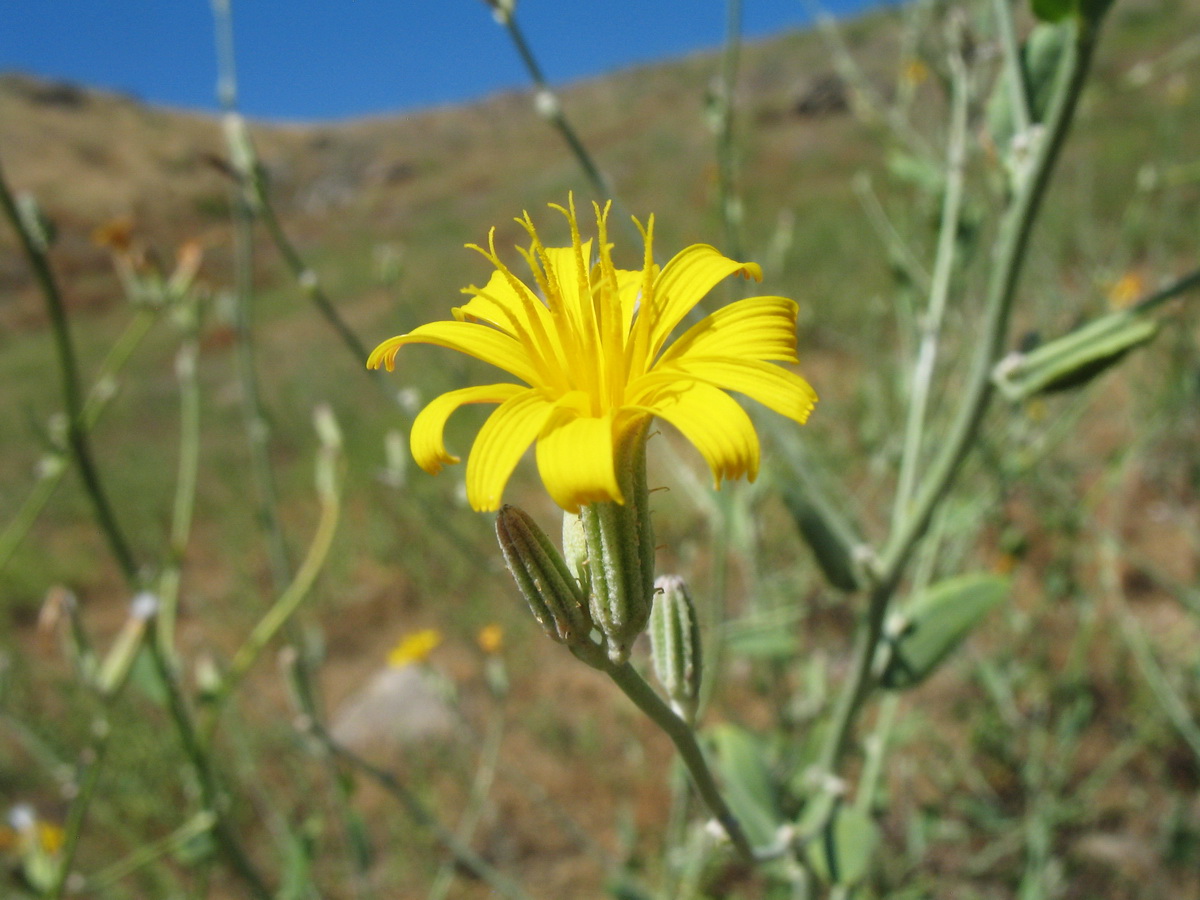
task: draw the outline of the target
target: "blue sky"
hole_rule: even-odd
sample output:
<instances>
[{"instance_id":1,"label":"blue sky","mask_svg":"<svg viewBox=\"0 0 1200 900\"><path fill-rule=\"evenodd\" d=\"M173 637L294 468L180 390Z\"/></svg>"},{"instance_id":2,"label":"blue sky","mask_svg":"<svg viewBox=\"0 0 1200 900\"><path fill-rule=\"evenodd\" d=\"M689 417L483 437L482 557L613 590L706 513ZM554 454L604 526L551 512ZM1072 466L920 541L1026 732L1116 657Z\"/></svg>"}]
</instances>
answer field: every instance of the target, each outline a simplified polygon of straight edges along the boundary
<instances>
[{"instance_id":1,"label":"blue sky","mask_svg":"<svg viewBox=\"0 0 1200 900\"><path fill-rule=\"evenodd\" d=\"M391 112L465 100L528 83L516 54L482 0L232 0L241 109L249 115L276 119L312 120ZM0 70L17 70L125 91L151 102L187 108L214 109L216 70L211 9L208 0L10 0L0 5ZM719 0L608 0L602 3L559 0L518 0L517 17L551 82L560 83L644 62L720 45L725 32L725 4ZM803 0L743 0L744 31L750 37L767 35L806 22ZM882 0L827 0L824 8L842 14L878 6Z\"/></svg>"}]
</instances>

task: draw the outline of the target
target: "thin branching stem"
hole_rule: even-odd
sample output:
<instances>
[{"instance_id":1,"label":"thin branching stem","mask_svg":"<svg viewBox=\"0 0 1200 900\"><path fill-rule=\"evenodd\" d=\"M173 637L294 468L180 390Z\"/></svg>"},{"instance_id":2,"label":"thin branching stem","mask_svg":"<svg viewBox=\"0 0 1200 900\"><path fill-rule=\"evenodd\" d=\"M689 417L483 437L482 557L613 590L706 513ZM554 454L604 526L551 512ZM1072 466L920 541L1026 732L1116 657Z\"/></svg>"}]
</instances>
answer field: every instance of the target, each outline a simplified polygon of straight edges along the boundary
<instances>
[{"instance_id":1,"label":"thin branching stem","mask_svg":"<svg viewBox=\"0 0 1200 900\"><path fill-rule=\"evenodd\" d=\"M92 723L92 741L84 752L81 764L83 775L79 782L78 791L71 804L64 830L64 841L54 879L46 894L47 900L61 900L68 886L71 870L78 848L79 838L99 780L109 742L109 724L102 718Z\"/></svg>"},{"instance_id":2,"label":"thin branching stem","mask_svg":"<svg viewBox=\"0 0 1200 900\"><path fill-rule=\"evenodd\" d=\"M138 566L130 546L119 525L95 463L83 415L84 405L76 353L70 332L65 305L52 270L44 242L34 234L20 212L3 172L0 167L0 205L16 233L47 307L55 340L65 412L67 417L67 439L72 460L78 470L98 524L122 573L129 582L138 580Z\"/></svg>"},{"instance_id":3,"label":"thin branching stem","mask_svg":"<svg viewBox=\"0 0 1200 900\"><path fill-rule=\"evenodd\" d=\"M734 110L742 34L742 0L727 0L726 38L722 59L719 87L716 93L717 113L717 131L716 152L718 168L718 198L728 254L735 259L743 259L741 225L743 217L742 201L737 191L737 184Z\"/></svg>"},{"instance_id":4,"label":"thin branching stem","mask_svg":"<svg viewBox=\"0 0 1200 900\"><path fill-rule=\"evenodd\" d=\"M249 671L268 645L290 621L311 590L326 560L335 535L341 508L340 494L335 485L329 484L334 489L321 492L321 508L317 528L304 559L294 578L256 625L234 656L217 692L212 705L214 710L213 723L215 727L216 714ZM319 465L336 466L336 459L320 460Z\"/></svg>"},{"instance_id":5,"label":"thin branching stem","mask_svg":"<svg viewBox=\"0 0 1200 900\"><path fill-rule=\"evenodd\" d=\"M901 268L909 281L922 291L929 291L931 287L931 276L891 220L874 190L870 176L865 171L854 179L852 188L870 224L889 253L893 264Z\"/></svg>"},{"instance_id":6,"label":"thin branching stem","mask_svg":"<svg viewBox=\"0 0 1200 900\"><path fill-rule=\"evenodd\" d=\"M422 801L391 773L376 766L337 742L319 722L313 720L305 723L308 727L308 733L320 743L328 753L369 777L395 798L413 821L431 833L462 867L483 881L499 895L512 900L530 900L529 895L517 884L494 868L462 841L429 810Z\"/></svg>"},{"instance_id":7,"label":"thin branching stem","mask_svg":"<svg viewBox=\"0 0 1200 900\"><path fill-rule=\"evenodd\" d=\"M38 463L38 481L13 518L0 533L0 571L4 570L61 482L69 464L70 447L48 451ZM84 400L82 412L82 429L89 432L95 425L113 397L115 380L157 318L157 311L141 308L115 343L98 370L93 386Z\"/></svg>"},{"instance_id":8,"label":"thin branching stem","mask_svg":"<svg viewBox=\"0 0 1200 900\"><path fill-rule=\"evenodd\" d=\"M621 214L616 217L619 224L631 237L641 238L627 210L576 130L566 116L560 99L548 82L516 19L511 3L494 3L489 0L495 20L507 33L535 87L535 108L538 114L559 132L582 170L596 197L602 203L611 198L615 208Z\"/></svg>"},{"instance_id":9,"label":"thin branching stem","mask_svg":"<svg viewBox=\"0 0 1200 900\"><path fill-rule=\"evenodd\" d=\"M879 94L849 51L837 21L818 0L805 0L804 4L813 18L819 32L825 41L839 75L853 91L852 108L863 122L884 124L900 142L906 145L910 151L921 157L931 157L933 153L927 142L904 115L901 109L890 106Z\"/></svg>"},{"instance_id":10,"label":"thin branching stem","mask_svg":"<svg viewBox=\"0 0 1200 900\"><path fill-rule=\"evenodd\" d=\"M1022 54L1017 38L1013 19L1012 4L1009 0L992 0L995 17L999 31L1004 55L1004 67L1017 133L1022 134L1027 133L1032 123L1031 102L1029 87L1022 62Z\"/></svg>"},{"instance_id":11,"label":"thin branching stem","mask_svg":"<svg viewBox=\"0 0 1200 900\"><path fill-rule=\"evenodd\" d=\"M102 894L124 879L153 863L164 856L181 848L197 837L211 830L217 819L211 812L200 812L166 837L143 844L121 859L110 864L87 880L86 889L91 893Z\"/></svg>"},{"instance_id":12,"label":"thin branching stem","mask_svg":"<svg viewBox=\"0 0 1200 900\"><path fill-rule=\"evenodd\" d=\"M558 130L578 162L598 198L602 201L612 196L611 186L561 108L561 103L549 84L510 7L493 6L497 22L504 28L536 88L537 94L538 112Z\"/></svg>"},{"instance_id":13,"label":"thin branching stem","mask_svg":"<svg viewBox=\"0 0 1200 900\"><path fill-rule=\"evenodd\" d=\"M44 250L26 230L4 179L0 171L0 203L16 228L32 264L49 306L57 344L68 418L70 455L80 469L89 496L97 513L97 519L130 590L137 591L141 586L139 572L105 497L97 472L92 462L74 352L67 325L66 313ZM157 641L145 641L168 695L170 713L198 776L207 805L219 818L216 832L219 846L231 864L233 870L261 900L269 900L271 893L249 860L229 822L221 813L217 799L216 776L208 759L196 743L194 727L188 708L166 658L161 652ZM108 734L103 730L95 734L87 752L95 761L90 771L98 772ZM82 822L93 794L91 789L78 797L70 814ZM71 859L64 858L59 872L60 884L65 885Z\"/></svg>"},{"instance_id":14,"label":"thin branching stem","mask_svg":"<svg viewBox=\"0 0 1200 900\"><path fill-rule=\"evenodd\" d=\"M934 513L947 494L976 439L993 393L991 371L1003 351L1007 335L1007 326L1034 223L1071 122L1086 77L1097 36L1098 21L1084 20L1074 23L1074 35L1059 74L1044 133L1019 181L1013 200L1002 221L985 305L984 324L976 356L955 418L905 520L892 534L876 566L878 580L869 595L867 614L857 633L852 671L839 696L830 729L821 757L821 768L828 773L836 771L863 703L872 689L872 666L888 609L914 549L928 529Z\"/></svg>"},{"instance_id":15,"label":"thin branching stem","mask_svg":"<svg viewBox=\"0 0 1200 900\"><path fill-rule=\"evenodd\" d=\"M281 520L277 487L269 456L270 431L258 379L254 332L251 321L251 310L254 299L254 245L253 230L257 207L253 186L256 163L244 122L236 111L237 83L230 0L212 0L218 63L218 96L225 113L224 126L232 167L238 179L232 188L235 279L233 321L237 365L244 422L257 498L257 519L266 541L272 580L277 590L282 590L290 580L291 565Z\"/></svg>"},{"instance_id":16,"label":"thin branching stem","mask_svg":"<svg viewBox=\"0 0 1200 900\"><path fill-rule=\"evenodd\" d=\"M724 799L696 738L695 731L668 707L630 664L627 662L619 665L610 664L603 669L632 702L663 730L675 745L702 799L741 856L752 863L755 859L755 852L736 817Z\"/></svg>"},{"instance_id":17,"label":"thin branching stem","mask_svg":"<svg viewBox=\"0 0 1200 900\"><path fill-rule=\"evenodd\" d=\"M297 283L363 368L374 381L382 386L382 369L367 369L365 363L370 352L338 312L336 306L321 285L317 275L307 264L287 235L278 218L261 168L255 159L252 188L255 194L259 215L269 235Z\"/></svg>"},{"instance_id":18,"label":"thin branching stem","mask_svg":"<svg viewBox=\"0 0 1200 900\"><path fill-rule=\"evenodd\" d=\"M496 775L505 728L504 707L498 704L492 708L487 730L474 772L468 801L456 829L457 836L464 845L469 845L481 820ZM454 881L455 867L447 863L441 866L428 895L429 900L444 900Z\"/></svg>"},{"instance_id":19,"label":"thin branching stem","mask_svg":"<svg viewBox=\"0 0 1200 900\"><path fill-rule=\"evenodd\" d=\"M970 83L967 67L957 45L949 55L952 85L949 143L946 154L946 178L936 255L927 309L920 323L921 336L913 370L902 458L892 517L892 527L897 530L906 515L915 486L925 440L926 413L937 359L942 326L956 260L964 189Z\"/></svg>"},{"instance_id":20,"label":"thin branching stem","mask_svg":"<svg viewBox=\"0 0 1200 900\"><path fill-rule=\"evenodd\" d=\"M1019 186L1012 205L1002 221L993 270L986 297L983 334L956 419L916 499L911 516L890 538L883 559L884 581L898 579L916 542L926 533L932 515L958 474L959 467L973 444L993 394L991 371L1004 349L1012 307L1034 225L1081 94L1095 46L1097 23L1083 20L1074 26L1075 33L1060 73L1044 132Z\"/></svg>"},{"instance_id":21,"label":"thin branching stem","mask_svg":"<svg viewBox=\"0 0 1200 900\"><path fill-rule=\"evenodd\" d=\"M1141 313L1148 312L1168 301L1187 292L1200 288L1200 268L1197 268L1176 279L1137 302L1132 308L1136 312Z\"/></svg>"},{"instance_id":22,"label":"thin branching stem","mask_svg":"<svg viewBox=\"0 0 1200 900\"><path fill-rule=\"evenodd\" d=\"M196 776L200 791L203 808L217 816L213 829L214 838L233 871L247 887L253 896L262 900L270 900L274 896L245 850L228 817L228 805L209 754L196 729L192 713L169 660L156 640L149 640L144 643L154 667L165 689L168 709L186 755Z\"/></svg>"},{"instance_id":23,"label":"thin branching stem","mask_svg":"<svg viewBox=\"0 0 1200 900\"><path fill-rule=\"evenodd\" d=\"M199 349L196 327L192 326L186 335L176 357L176 371L180 393L180 445L170 539L170 557L159 578L159 613L155 623L156 637L167 656L173 658L175 629L183 560L189 542L196 496L200 451L200 392L196 368Z\"/></svg>"}]
</instances>

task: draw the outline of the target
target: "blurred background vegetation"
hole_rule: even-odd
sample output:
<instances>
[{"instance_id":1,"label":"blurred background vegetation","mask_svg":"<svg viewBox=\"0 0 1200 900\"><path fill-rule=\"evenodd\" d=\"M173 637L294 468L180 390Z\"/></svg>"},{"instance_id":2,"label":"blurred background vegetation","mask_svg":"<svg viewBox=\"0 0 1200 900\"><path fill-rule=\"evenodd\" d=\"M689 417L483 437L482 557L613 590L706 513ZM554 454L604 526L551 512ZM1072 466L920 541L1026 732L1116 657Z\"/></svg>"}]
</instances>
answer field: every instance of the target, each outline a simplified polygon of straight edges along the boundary
<instances>
[{"instance_id":1,"label":"blurred background vegetation","mask_svg":"<svg viewBox=\"0 0 1200 900\"><path fill-rule=\"evenodd\" d=\"M939 570L985 569L1012 575L1011 595L951 663L900 700L878 809L883 847L868 882L873 895L897 897L1195 897L1200 891L1200 333L1194 301L1174 308L1153 345L1082 389L1034 399L989 419L960 494L937 524ZM315 663L318 703L336 721L363 698L403 636L431 627L443 640L420 664L455 723L433 739L368 735L359 747L452 825L465 805L480 812L468 844L537 897L598 897L619 872L657 884L674 828L670 744L601 680L542 638L502 569L489 518L465 507L459 470L430 479L407 461L407 426L419 405L484 368L453 353L412 347L380 384L319 316L261 229L253 259L253 330L284 534L298 560L318 523L312 409L328 404L345 435L341 518L325 565L286 642ZM903 373L920 296L919 269L934 245L945 178L874 119L819 33L804 31L742 47L734 110L744 257L764 264L763 292L799 301L801 369L822 397L806 435L806 452L844 486L833 494L868 537L882 533L903 437ZM124 217L134 246L167 269L185 241L202 247L198 374L202 429L194 527L183 560L177 644L186 689L204 688L204 667L223 669L275 597L268 555L254 512L229 292L235 279L227 148L218 121L76 86L0 77L0 157L11 185L34 194L57 230L50 256L64 293L86 387L134 316L97 229ZM366 346L446 314L464 285L486 281L487 266L461 247L495 228L501 249L524 240L513 218L589 191L576 163L522 94L397 117L308 126L249 124L281 222L344 320ZM1186 0L1116 3L1028 259L1014 332L1032 342L1133 302L1196 265L1200 217L1200 7ZM685 573L728 639L707 721L736 724L778 762L780 743L800 742L845 666L853 609L825 583L776 492L776 472L710 496L693 452L667 435L652 455L652 478L671 489L656 501L660 571ZM443 845L372 778L335 773L301 731L280 668L264 657L225 713L215 747L239 787L232 815L260 865L287 873L281 897L409 897L445 881L451 896L488 897L489 884L447 869ZM69 588L95 645L106 648L127 619L130 594L94 525L86 498L71 472L0 572L0 799L63 824L97 709L54 628L38 627L50 591ZM656 217L656 246L666 256L694 241L724 246L711 88L722 60L703 54L565 87L560 102L628 210ZM168 559L179 433L178 330L162 315L133 353L91 438L120 520L139 559ZM104 712L112 734L75 866L92 874L177 831L198 795L148 663L137 662L132 683ZM61 398L49 319L11 230L0 232L0 512L7 523L34 489ZM948 98L937 24L914 33L905 7L843 24L844 48L885 107L903 106L914 127L940 149ZM208 865L213 847L187 834L131 874L82 884L95 897L241 896L237 882ZM988 151L984 85L978 89L959 251L969 258L988 254L1002 162ZM761 876L734 867L703 883L701 896L764 897ZM548 521L554 511L523 464L507 495ZM954 309L947 367L970 349L971 302ZM484 413L467 409L450 423L449 446L464 452ZM978 54L995 53L987 3L968 12ZM494 739L493 775L478 802L480 752ZM503 648L481 649L478 633L502 625ZM618 264L638 265L637 250L618 234ZM979 294L979 279L965 266L955 292ZM879 233L884 218L904 238L888 246ZM932 409L953 400L952 378ZM497 658L511 688L497 689Z\"/></svg>"}]
</instances>

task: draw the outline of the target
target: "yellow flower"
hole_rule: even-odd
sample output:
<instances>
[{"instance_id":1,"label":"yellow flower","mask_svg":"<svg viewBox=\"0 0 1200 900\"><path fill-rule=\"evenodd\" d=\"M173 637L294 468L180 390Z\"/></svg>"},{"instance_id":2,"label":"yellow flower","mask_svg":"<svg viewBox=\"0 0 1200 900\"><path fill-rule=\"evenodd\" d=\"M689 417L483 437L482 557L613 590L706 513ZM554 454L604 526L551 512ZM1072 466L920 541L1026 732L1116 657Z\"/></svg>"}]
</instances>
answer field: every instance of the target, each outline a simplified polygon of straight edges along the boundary
<instances>
[{"instance_id":1,"label":"yellow flower","mask_svg":"<svg viewBox=\"0 0 1200 900\"><path fill-rule=\"evenodd\" d=\"M39 821L37 828L37 838L42 850L51 855L57 854L61 849L65 841L65 833L62 827L51 822Z\"/></svg>"},{"instance_id":2,"label":"yellow flower","mask_svg":"<svg viewBox=\"0 0 1200 900\"><path fill-rule=\"evenodd\" d=\"M565 510L576 513L581 505L603 501L624 502L615 469L616 450L653 415L673 425L701 452L719 488L722 478L756 477L761 450L751 419L724 391L737 391L798 422L805 422L817 398L807 381L775 362L795 362L796 303L786 298L765 296L739 300L707 316L668 345L669 335L715 284L734 273L762 280L758 265L728 259L711 246L695 243L660 268L652 259L653 216L643 228L644 254L640 271L615 268L607 235L607 211L594 204L598 239L581 239L572 198L567 209L552 205L569 220L571 247L544 247L527 212L518 221L530 235L531 248L520 251L532 272L534 288L519 279L497 256L493 228L487 250L470 244L497 269L483 288L466 288L472 300L452 311L456 320L431 323L382 343L371 353L367 366L393 368L397 350L408 343L428 343L463 352L504 370L525 384L499 383L453 390L434 399L414 420L410 441L415 461L430 474L459 459L445 449L444 428L449 415L465 403L500 403L482 426L466 464L467 501L478 511L496 510L509 477L526 449L534 442L540 475L553 500Z\"/></svg>"},{"instance_id":3,"label":"yellow flower","mask_svg":"<svg viewBox=\"0 0 1200 900\"><path fill-rule=\"evenodd\" d=\"M503 630L502 626L493 623L488 625L481 629L477 636L477 642L480 647L485 653L492 654L498 653L501 649L503 645Z\"/></svg>"},{"instance_id":4,"label":"yellow flower","mask_svg":"<svg viewBox=\"0 0 1200 900\"><path fill-rule=\"evenodd\" d=\"M424 629L404 636L400 642L393 648L388 657L388 665L394 668L401 668L408 665L423 662L442 641L442 634L435 629Z\"/></svg>"},{"instance_id":5,"label":"yellow flower","mask_svg":"<svg viewBox=\"0 0 1200 900\"><path fill-rule=\"evenodd\" d=\"M1138 271L1130 270L1109 285L1108 298L1110 308L1115 310L1127 308L1142 296L1145 290L1143 277Z\"/></svg>"},{"instance_id":6,"label":"yellow flower","mask_svg":"<svg viewBox=\"0 0 1200 900\"><path fill-rule=\"evenodd\" d=\"M903 81L913 86L918 86L924 83L930 77L930 71L927 65L919 59L913 58L905 62L901 74Z\"/></svg>"}]
</instances>

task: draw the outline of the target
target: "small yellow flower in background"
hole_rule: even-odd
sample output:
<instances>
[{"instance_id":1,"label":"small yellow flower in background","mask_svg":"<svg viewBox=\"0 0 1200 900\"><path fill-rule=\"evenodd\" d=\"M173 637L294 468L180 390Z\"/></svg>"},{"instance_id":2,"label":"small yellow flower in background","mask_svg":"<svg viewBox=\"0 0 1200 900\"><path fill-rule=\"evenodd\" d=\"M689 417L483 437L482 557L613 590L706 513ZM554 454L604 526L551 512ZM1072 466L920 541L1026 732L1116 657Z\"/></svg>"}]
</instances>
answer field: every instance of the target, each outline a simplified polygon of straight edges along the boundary
<instances>
[{"instance_id":1,"label":"small yellow flower in background","mask_svg":"<svg viewBox=\"0 0 1200 900\"><path fill-rule=\"evenodd\" d=\"M1018 562L1017 557L1010 553L1005 552L998 555L993 564L993 570L996 574L1003 575L1009 575L1016 569Z\"/></svg>"},{"instance_id":2,"label":"small yellow flower in background","mask_svg":"<svg viewBox=\"0 0 1200 900\"><path fill-rule=\"evenodd\" d=\"M477 637L478 644L485 653L492 654L497 654L502 649L504 632L501 626L493 623L488 625L481 629Z\"/></svg>"},{"instance_id":3,"label":"small yellow flower in background","mask_svg":"<svg viewBox=\"0 0 1200 900\"><path fill-rule=\"evenodd\" d=\"M401 668L408 665L423 662L442 641L442 634L437 629L424 629L404 636L398 644L393 648L388 657L388 665L394 668Z\"/></svg>"},{"instance_id":4,"label":"small yellow flower in background","mask_svg":"<svg viewBox=\"0 0 1200 900\"><path fill-rule=\"evenodd\" d=\"M135 222L131 216L121 216L107 221L94 229L91 234L92 243L99 247L107 249L117 254L126 255L130 253L134 245Z\"/></svg>"},{"instance_id":5,"label":"small yellow flower in background","mask_svg":"<svg viewBox=\"0 0 1200 900\"><path fill-rule=\"evenodd\" d=\"M535 444L539 473L553 500L565 510L577 513L581 505L604 501L624 502L614 466L618 448L653 415L669 422L696 446L710 468L717 488L723 478L755 477L759 468L760 443L750 418L725 391L737 391L798 422L804 423L818 398L804 378L774 363L796 363L795 301L768 296L739 300L707 316L668 345L668 336L717 283L734 273L761 281L757 264L731 260L706 244L691 245L660 268L652 259L653 216L641 230L644 242L641 270L616 269L607 233L608 206L595 205L596 240L581 238L572 198L568 209L552 204L569 222L572 246L545 248L527 212L519 221L531 237L530 249L520 251L532 273L534 287L519 279L497 256L492 229L487 250L470 244L496 268L484 288L465 288L472 300L452 311L455 321L434 322L383 342L370 355L368 367L393 369L396 353L404 344L429 343L466 353L510 373L524 384L501 383L457 389L436 398L416 417L409 440L416 463L432 474L459 460L444 447L444 427L450 415L463 404L499 403L479 431L466 466L468 503L478 511L496 511L511 473L530 444Z\"/></svg>"},{"instance_id":6,"label":"small yellow flower in background","mask_svg":"<svg viewBox=\"0 0 1200 900\"><path fill-rule=\"evenodd\" d=\"M59 824L39 818L31 806L19 804L9 811L7 824L0 825L0 852L14 852L19 854L38 853L53 856L61 850L65 840L65 831Z\"/></svg>"},{"instance_id":7,"label":"small yellow flower in background","mask_svg":"<svg viewBox=\"0 0 1200 900\"><path fill-rule=\"evenodd\" d=\"M65 840L65 830L60 826L51 822L39 821L37 827L37 838L42 850L48 854L55 855L61 850Z\"/></svg>"},{"instance_id":8,"label":"small yellow flower in background","mask_svg":"<svg viewBox=\"0 0 1200 900\"><path fill-rule=\"evenodd\" d=\"M1131 305L1145 293L1145 286L1143 277L1139 272L1132 270L1123 275L1109 286L1108 299L1110 308L1116 310L1123 309Z\"/></svg>"},{"instance_id":9,"label":"small yellow flower in background","mask_svg":"<svg viewBox=\"0 0 1200 900\"><path fill-rule=\"evenodd\" d=\"M919 59L914 58L908 60L904 65L901 72L902 79L907 83L913 86L917 86L925 82L930 77L930 71L927 65Z\"/></svg>"}]
</instances>

